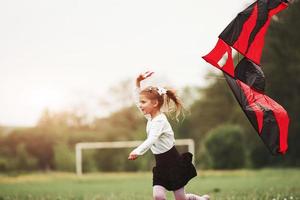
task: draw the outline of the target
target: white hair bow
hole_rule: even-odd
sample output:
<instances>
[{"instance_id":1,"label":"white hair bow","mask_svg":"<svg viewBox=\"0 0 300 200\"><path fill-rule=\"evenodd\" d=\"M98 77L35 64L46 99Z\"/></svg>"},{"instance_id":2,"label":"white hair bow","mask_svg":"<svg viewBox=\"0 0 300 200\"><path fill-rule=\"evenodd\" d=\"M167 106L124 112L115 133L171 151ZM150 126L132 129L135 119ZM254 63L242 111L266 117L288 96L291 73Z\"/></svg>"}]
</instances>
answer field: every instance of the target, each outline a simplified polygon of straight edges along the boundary
<instances>
[{"instance_id":1,"label":"white hair bow","mask_svg":"<svg viewBox=\"0 0 300 200\"><path fill-rule=\"evenodd\" d=\"M166 89L162 87L158 87L157 90L158 94L161 95L168 93L167 92L167 90Z\"/></svg>"}]
</instances>

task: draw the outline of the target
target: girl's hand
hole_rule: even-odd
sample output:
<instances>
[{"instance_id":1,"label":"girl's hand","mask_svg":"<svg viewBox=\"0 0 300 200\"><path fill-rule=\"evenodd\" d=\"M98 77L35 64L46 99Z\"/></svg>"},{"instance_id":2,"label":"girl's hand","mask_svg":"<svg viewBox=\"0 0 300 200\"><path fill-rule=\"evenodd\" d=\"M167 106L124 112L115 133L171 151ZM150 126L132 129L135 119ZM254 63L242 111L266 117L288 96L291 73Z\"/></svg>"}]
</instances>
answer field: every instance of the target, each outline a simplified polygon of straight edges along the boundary
<instances>
[{"instance_id":1,"label":"girl's hand","mask_svg":"<svg viewBox=\"0 0 300 200\"><path fill-rule=\"evenodd\" d=\"M138 155L134 153L131 152L128 157L128 160L134 160L138 158Z\"/></svg>"},{"instance_id":2,"label":"girl's hand","mask_svg":"<svg viewBox=\"0 0 300 200\"><path fill-rule=\"evenodd\" d=\"M140 87L140 82L151 76L154 72L148 71L146 72L141 74L137 77L136 82L136 86L139 87Z\"/></svg>"}]
</instances>

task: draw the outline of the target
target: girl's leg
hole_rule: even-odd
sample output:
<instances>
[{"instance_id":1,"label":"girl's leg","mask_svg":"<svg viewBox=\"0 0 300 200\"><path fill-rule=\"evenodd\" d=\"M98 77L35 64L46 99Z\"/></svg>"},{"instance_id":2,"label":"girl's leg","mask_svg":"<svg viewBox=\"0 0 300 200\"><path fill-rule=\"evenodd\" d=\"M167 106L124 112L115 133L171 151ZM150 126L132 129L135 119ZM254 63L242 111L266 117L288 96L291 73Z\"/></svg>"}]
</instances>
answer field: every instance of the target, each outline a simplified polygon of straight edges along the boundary
<instances>
[{"instance_id":1,"label":"girl's leg","mask_svg":"<svg viewBox=\"0 0 300 200\"><path fill-rule=\"evenodd\" d=\"M174 194L175 200L187 200L184 188L185 187L181 188L173 192Z\"/></svg>"},{"instance_id":2,"label":"girl's leg","mask_svg":"<svg viewBox=\"0 0 300 200\"><path fill-rule=\"evenodd\" d=\"M175 200L208 200L210 199L208 195L199 196L194 194L185 194L185 192L184 187L179 189L175 191L174 192Z\"/></svg>"},{"instance_id":3,"label":"girl's leg","mask_svg":"<svg viewBox=\"0 0 300 200\"><path fill-rule=\"evenodd\" d=\"M153 185L153 199L156 200L166 200L166 191L164 187L159 185L155 185L154 187Z\"/></svg>"}]
</instances>

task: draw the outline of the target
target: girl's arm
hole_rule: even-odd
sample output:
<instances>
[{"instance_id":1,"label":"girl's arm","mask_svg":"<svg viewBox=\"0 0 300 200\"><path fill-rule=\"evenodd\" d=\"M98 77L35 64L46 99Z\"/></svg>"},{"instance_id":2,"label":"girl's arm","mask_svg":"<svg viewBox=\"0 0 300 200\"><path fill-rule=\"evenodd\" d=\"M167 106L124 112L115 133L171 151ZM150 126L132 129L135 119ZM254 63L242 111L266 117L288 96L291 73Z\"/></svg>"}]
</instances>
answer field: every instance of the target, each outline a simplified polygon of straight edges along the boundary
<instances>
[{"instance_id":1,"label":"girl's arm","mask_svg":"<svg viewBox=\"0 0 300 200\"><path fill-rule=\"evenodd\" d=\"M140 145L130 153L128 158L129 160L133 160L137 158L138 156L142 155L148 151L151 147L158 139L161 135L163 133L164 121L158 121L154 123L150 131L149 132L148 138Z\"/></svg>"},{"instance_id":2,"label":"girl's arm","mask_svg":"<svg viewBox=\"0 0 300 200\"><path fill-rule=\"evenodd\" d=\"M136 88L134 92L134 100L138 108L140 109L139 106L139 96L141 84L141 80L142 81L151 76L154 72L148 71L147 72L140 74L136 79ZM131 160L135 160L140 154L141 156L141 149L137 150L135 148L129 155L128 159ZM137 149L140 147L140 148L144 148L146 147L147 149L145 152L152 146L151 141L153 138L150 140L149 138L143 142ZM149 145L151 146L148 148L146 146L150 146ZM148 117L146 116L145 116L146 118Z\"/></svg>"},{"instance_id":3,"label":"girl's arm","mask_svg":"<svg viewBox=\"0 0 300 200\"><path fill-rule=\"evenodd\" d=\"M139 95L141 90L140 86L141 88L141 81L145 80L146 79L151 76L154 72L147 71L147 72L140 74L136 79L136 87L133 94L133 98L136 105L138 109L142 112L140 109L139 104ZM146 119L150 118L149 117L145 115Z\"/></svg>"}]
</instances>

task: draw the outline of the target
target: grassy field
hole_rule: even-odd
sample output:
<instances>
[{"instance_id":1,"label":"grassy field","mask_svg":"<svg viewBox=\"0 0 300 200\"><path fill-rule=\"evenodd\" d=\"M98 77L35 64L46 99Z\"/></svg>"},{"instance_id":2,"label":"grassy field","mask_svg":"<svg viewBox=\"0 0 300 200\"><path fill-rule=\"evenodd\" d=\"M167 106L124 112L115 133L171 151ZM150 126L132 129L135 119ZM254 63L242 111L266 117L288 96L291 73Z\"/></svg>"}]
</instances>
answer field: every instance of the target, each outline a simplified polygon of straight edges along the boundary
<instances>
[{"instance_id":1,"label":"grassy field","mask_svg":"<svg viewBox=\"0 0 300 200\"><path fill-rule=\"evenodd\" d=\"M76 175L67 173L44 173L42 174L34 174L15 176L0 175L0 200L14 200L18 199L33 200L61 200L65 199L72 200L148 200L152 199L152 180L151 173L106 173L88 174L81 177L76 177ZM199 171L198 176L191 181L186 188L187 192L202 194L207 193L211 195L212 199L233 200L300 200L300 169L266 169L262 170L210 171ZM173 199L172 193L168 192L168 199Z\"/></svg>"}]
</instances>

